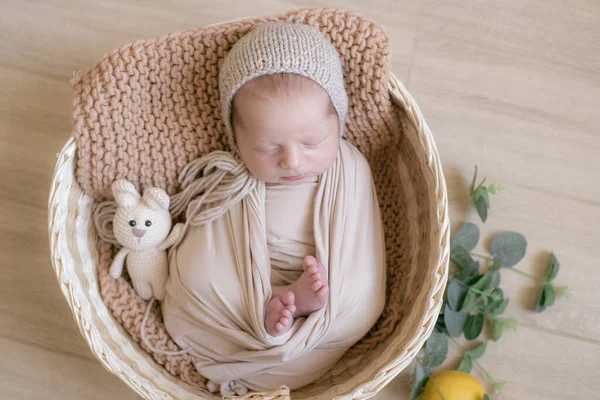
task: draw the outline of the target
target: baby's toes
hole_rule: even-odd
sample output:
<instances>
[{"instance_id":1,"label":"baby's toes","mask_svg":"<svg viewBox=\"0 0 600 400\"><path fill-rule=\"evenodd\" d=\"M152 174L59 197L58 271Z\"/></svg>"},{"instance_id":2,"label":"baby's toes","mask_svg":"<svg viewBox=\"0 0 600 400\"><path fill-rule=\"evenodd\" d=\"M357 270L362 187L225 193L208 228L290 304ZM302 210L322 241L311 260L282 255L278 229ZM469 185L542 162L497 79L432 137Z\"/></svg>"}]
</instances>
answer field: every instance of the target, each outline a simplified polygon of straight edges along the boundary
<instances>
[{"instance_id":1,"label":"baby's toes","mask_svg":"<svg viewBox=\"0 0 600 400\"><path fill-rule=\"evenodd\" d=\"M312 275L311 275L310 279L313 283L319 280L320 280L321 276L321 274L317 272Z\"/></svg>"},{"instance_id":2,"label":"baby's toes","mask_svg":"<svg viewBox=\"0 0 600 400\"><path fill-rule=\"evenodd\" d=\"M324 283L320 280L316 280L318 281L313 282L311 286L312 291L316 292L321 289L324 285Z\"/></svg>"},{"instance_id":3,"label":"baby's toes","mask_svg":"<svg viewBox=\"0 0 600 400\"><path fill-rule=\"evenodd\" d=\"M307 270L311 268L311 267L315 267L316 269L317 264L317 260L312 256L305 256L303 265L304 263L305 270Z\"/></svg>"},{"instance_id":4,"label":"baby's toes","mask_svg":"<svg viewBox=\"0 0 600 400\"><path fill-rule=\"evenodd\" d=\"M324 297L328 295L329 289L327 285L323 285L317 292L317 295L320 297Z\"/></svg>"},{"instance_id":5,"label":"baby's toes","mask_svg":"<svg viewBox=\"0 0 600 400\"><path fill-rule=\"evenodd\" d=\"M293 304L291 305L289 305L284 308L289 311L291 315L290 314L290 318L296 310L296 306Z\"/></svg>"},{"instance_id":6,"label":"baby's toes","mask_svg":"<svg viewBox=\"0 0 600 400\"><path fill-rule=\"evenodd\" d=\"M291 322L290 318L285 317L281 317L283 318L280 318L279 323L286 329L290 327Z\"/></svg>"},{"instance_id":7,"label":"baby's toes","mask_svg":"<svg viewBox=\"0 0 600 400\"><path fill-rule=\"evenodd\" d=\"M282 313L281 313L284 318L288 318L288 319L292 316L292 312L286 308L282 310Z\"/></svg>"},{"instance_id":8,"label":"baby's toes","mask_svg":"<svg viewBox=\"0 0 600 400\"><path fill-rule=\"evenodd\" d=\"M284 305L289 307L289 306L294 304L295 300L295 296L293 292L292 291L288 291L281 296L281 300Z\"/></svg>"}]
</instances>

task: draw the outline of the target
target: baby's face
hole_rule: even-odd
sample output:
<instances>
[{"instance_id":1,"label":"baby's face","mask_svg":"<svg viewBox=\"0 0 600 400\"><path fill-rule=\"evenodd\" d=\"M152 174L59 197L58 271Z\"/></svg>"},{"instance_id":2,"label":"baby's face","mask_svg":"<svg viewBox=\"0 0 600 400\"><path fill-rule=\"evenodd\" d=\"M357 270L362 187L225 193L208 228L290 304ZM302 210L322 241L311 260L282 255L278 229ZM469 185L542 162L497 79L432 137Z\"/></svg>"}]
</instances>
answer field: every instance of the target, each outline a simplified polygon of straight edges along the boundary
<instances>
[{"instance_id":1,"label":"baby's face","mask_svg":"<svg viewBox=\"0 0 600 400\"><path fill-rule=\"evenodd\" d=\"M309 178L323 174L332 166L337 156L340 138L338 117L332 110L328 93L319 86L305 90L297 94L274 94L267 96L255 96L242 90L252 90L252 81L243 86L235 96L233 105L235 114L233 125L236 141L241 157L251 173L258 179L267 183L300 184Z\"/></svg>"}]
</instances>

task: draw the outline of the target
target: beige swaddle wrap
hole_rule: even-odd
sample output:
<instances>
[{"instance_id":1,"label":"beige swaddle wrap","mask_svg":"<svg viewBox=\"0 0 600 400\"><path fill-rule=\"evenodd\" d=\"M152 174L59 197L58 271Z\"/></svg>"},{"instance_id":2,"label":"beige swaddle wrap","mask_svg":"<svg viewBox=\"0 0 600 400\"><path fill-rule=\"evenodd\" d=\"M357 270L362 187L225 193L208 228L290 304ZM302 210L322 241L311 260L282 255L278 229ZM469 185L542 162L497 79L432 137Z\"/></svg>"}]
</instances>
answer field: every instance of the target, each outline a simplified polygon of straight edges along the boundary
<instances>
[{"instance_id":1,"label":"beige swaddle wrap","mask_svg":"<svg viewBox=\"0 0 600 400\"><path fill-rule=\"evenodd\" d=\"M383 309L385 298L385 245L380 212L369 166L360 152L342 139L337 158L333 166L317 180L297 186L268 187L261 181L240 201L231 206L222 216L211 222L189 227L185 237L171 252L170 273L163 309L165 326L176 343L195 357L195 366L202 375L224 387L242 385L251 390L263 391L285 384L293 390L314 381L328 369L373 326ZM293 283L302 273L302 258L311 253L327 268L330 290L327 305L307 317L297 318L289 332L273 338L265 330L265 307L271 296L271 283L278 285Z\"/></svg>"}]
</instances>

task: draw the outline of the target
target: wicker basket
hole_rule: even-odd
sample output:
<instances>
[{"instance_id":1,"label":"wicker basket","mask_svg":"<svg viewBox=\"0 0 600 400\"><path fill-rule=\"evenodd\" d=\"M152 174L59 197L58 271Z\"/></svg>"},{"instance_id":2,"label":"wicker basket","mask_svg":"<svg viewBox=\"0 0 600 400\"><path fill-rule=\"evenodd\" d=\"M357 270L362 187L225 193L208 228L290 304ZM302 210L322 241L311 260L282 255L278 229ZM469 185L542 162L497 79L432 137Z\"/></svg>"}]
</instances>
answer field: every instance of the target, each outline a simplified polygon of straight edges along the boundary
<instances>
[{"instance_id":1,"label":"wicker basket","mask_svg":"<svg viewBox=\"0 0 600 400\"><path fill-rule=\"evenodd\" d=\"M394 207L382 210L384 216L393 215L401 224L386 231L386 242L401 243L404 256L402 264L389 265L388 276L397 277L388 279L388 303L382 317L367 338L353 347L326 376L314 383L291 394L294 398L349 399L367 398L373 396L410 363L432 331L440 309L447 277L449 250L449 227L445 181L433 137L415 101L398 80L389 73L389 94L401 127L398 131L396 169L392 175L401 189L401 195L393 200ZM81 186L77 176L78 160L77 139L74 134L68 141L58 156L49 198L49 231L52 262L61 288L83 335L91 349L107 370L118 376L139 394L148 399L218 398L202 388L195 387L172 375L139 346L113 316L101 296L98 278L99 253L100 243L92 219L92 210L99 198ZM302 10L293 14L294 19L323 24L323 17L338 22L340 10ZM243 398L272 399L290 399L288 388L282 387L271 392L250 394ZM342 13L346 25L350 24L348 18L363 18L350 13ZM291 13L278 18L289 20ZM368 158L373 167L377 161ZM360 141L356 136L351 141Z\"/></svg>"}]
</instances>

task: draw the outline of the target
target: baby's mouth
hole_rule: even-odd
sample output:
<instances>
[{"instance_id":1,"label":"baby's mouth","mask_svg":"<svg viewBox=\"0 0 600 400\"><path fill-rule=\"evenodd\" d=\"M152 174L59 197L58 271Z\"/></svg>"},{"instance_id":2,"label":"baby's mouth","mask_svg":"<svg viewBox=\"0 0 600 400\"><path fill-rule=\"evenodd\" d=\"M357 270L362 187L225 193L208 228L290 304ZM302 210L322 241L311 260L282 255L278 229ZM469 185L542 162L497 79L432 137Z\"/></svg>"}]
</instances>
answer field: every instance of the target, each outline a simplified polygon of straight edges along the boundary
<instances>
[{"instance_id":1,"label":"baby's mouth","mask_svg":"<svg viewBox=\"0 0 600 400\"><path fill-rule=\"evenodd\" d=\"M301 180L305 178L307 174L301 174L303 175L290 176L281 178L287 181L297 181Z\"/></svg>"}]
</instances>

